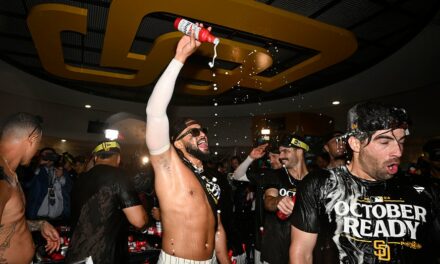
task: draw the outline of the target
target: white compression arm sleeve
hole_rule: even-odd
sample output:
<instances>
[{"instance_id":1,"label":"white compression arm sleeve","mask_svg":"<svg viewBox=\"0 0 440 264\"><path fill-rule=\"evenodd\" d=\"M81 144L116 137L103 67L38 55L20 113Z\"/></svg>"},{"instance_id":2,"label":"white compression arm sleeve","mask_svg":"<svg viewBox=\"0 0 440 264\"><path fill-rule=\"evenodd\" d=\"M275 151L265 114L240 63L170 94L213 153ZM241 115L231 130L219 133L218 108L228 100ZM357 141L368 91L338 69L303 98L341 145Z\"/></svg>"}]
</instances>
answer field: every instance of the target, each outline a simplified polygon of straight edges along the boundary
<instances>
[{"instance_id":1,"label":"white compression arm sleeve","mask_svg":"<svg viewBox=\"0 0 440 264\"><path fill-rule=\"evenodd\" d=\"M169 149L170 145L169 132L169 122L166 114L166 110L173 94L175 83L178 75L183 65L180 61L173 59L165 70L156 84L149 99L146 110L147 117L146 138L146 143L151 155L157 155L162 153Z\"/></svg>"},{"instance_id":2,"label":"white compression arm sleeve","mask_svg":"<svg viewBox=\"0 0 440 264\"><path fill-rule=\"evenodd\" d=\"M232 178L239 181L244 181L249 182L249 180L247 177L246 172L248 168L253 161L253 159L252 158L248 156L236 169L233 174Z\"/></svg>"}]
</instances>

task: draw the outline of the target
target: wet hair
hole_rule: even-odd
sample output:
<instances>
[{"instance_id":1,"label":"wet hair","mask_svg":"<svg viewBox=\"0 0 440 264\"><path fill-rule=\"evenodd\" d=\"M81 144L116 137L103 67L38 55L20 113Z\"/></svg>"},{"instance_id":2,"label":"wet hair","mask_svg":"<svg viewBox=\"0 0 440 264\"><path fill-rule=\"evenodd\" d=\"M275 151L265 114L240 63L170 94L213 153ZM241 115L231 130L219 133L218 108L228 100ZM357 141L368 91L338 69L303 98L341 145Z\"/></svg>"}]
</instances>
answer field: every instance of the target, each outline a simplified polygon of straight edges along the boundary
<instances>
[{"instance_id":1,"label":"wet hair","mask_svg":"<svg viewBox=\"0 0 440 264\"><path fill-rule=\"evenodd\" d=\"M0 137L3 138L7 136L13 136L17 138L26 136L30 136L35 133L42 134L42 128L41 124L42 122L40 117L27 113L23 112L19 112L8 117L3 124L1 130Z\"/></svg>"},{"instance_id":2,"label":"wet hair","mask_svg":"<svg viewBox=\"0 0 440 264\"><path fill-rule=\"evenodd\" d=\"M347 116L347 133L342 137L348 140L348 137L353 136L357 138L361 141L368 139L368 143L369 143L373 134L379 130L392 130L400 128L405 129L405 134L409 134L408 129L410 121L405 109L380 103L374 102L358 103L350 109Z\"/></svg>"}]
</instances>

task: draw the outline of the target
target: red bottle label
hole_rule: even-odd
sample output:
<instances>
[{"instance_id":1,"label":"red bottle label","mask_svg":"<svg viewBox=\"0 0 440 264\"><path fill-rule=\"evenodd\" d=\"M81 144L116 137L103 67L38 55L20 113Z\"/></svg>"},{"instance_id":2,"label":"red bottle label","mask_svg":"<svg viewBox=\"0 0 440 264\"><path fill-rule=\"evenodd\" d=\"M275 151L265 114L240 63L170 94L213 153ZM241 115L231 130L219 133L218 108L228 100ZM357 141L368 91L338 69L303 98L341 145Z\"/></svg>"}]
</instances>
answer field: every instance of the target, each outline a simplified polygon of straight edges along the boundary
<instances>
[{"instance_id":1,"label":"red bottle label","mask_svg":"<svg viewBox=\"0 0 440 264\"><path fill-rule=\"evenodd\" d=\"M283 213L279 210L276 213L277 217L281 220L285 220L289 217ZM295 203L296 199L296 195L293 195L291 198L293 203Z\"/></svg>"}]
</instances>

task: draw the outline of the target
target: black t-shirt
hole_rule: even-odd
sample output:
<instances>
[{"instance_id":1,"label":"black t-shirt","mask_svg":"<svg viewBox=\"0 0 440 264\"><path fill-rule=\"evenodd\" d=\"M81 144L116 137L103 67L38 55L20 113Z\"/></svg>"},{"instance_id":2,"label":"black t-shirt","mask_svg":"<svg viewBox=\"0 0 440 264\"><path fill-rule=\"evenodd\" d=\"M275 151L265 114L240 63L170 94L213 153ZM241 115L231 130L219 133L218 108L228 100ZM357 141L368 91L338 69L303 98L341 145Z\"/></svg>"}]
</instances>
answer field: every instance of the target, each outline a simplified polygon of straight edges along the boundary
<instances>
[{"instance_id":1,"label":"black t-shirt","mask_svg":"<svg viewBox=\"0 0 440 264\"><path fill-rule=\"evenodd\" d=\"M242 246L238 237L239 232L238 228L241 228L234 223L233 214L233 205L232 188L229 183L226 175L212 169L206 168L205 171L207 175L211 178L215 177L218 184L221 190L221 195L217 205L217 208L221 211L220 216L222 224L226 233L227 243L227 248L233 250L233 254L236 255L242 254L243 252Z\"/></svg>"},{"instance_id":2,"label":"black t-shirt","mask_svg":"<svg viewBox=\"0 0 440 264\"><path fill-rule=\"evenodd\" d=\"M250 182L255 188L255 212L256 216L255 229L256 227L255 234L256 232L255 239L255 248L261 251L261 245L262 233L260 229L264 224L265 211L264 206L264 199L263 201L264 191L267 189L268 185L273 186L270 182L271 182L271 175L273 174L272 169L261 169L257 171L247 171L246 175Z\"/></svg>"},{"instance_id":3,"label":"black t-shirt","mask_svg":"<svg viewBox=\"0 0 440 264\"><path fill-rule=\"evenodd\" d=\"M94 263L123 263L127 261L128 253L127 243L128 227L128 222L122 210L122 209L141 204L138 197L128 177L118 168L105 165L97 165L89 171L80 175L73 188L71 197L72 201L72 227L73 233L66 261L68 263L79 261L91 255Z\"/></svg>"},{"instance_id":4,"label":"black t-shirt","mask_svg":"<svg viewBox=\"0 0 440 264\"><path fill-rule=\"evenodd\" d=\"M264 231L262 236L261 259L271 264L283 264L288 263L289 259L290 233L291 229L289 220L282 220L277 217L275 212L270 212L266 210L264 227ZM279 196L288 196L293 197L296 193L297 187L300 182L287 174L285 169L280 169L278 170L268 171L265 176L267 181L265 186L268 188L277 188Z\"/></svg>"},{"instance_id":5,"label":"black t-shirt","mask_svg":"<svg viewBox=\"0 0 440 264\"><path fill-rule=\"evenodd\" d=\"M397 176L385 181L367 181L354 176L344 166L327 171L322 170L309 174L299 187L291 223L297 228L309 233L317 233L318 237L316 246L319 247L318 258L321 262L313 261L317 263L435 263L434 250L439 251L438 241L440 236L439 219L439 187L431 182L415 178Z\"/></svg>"}]
</instances>

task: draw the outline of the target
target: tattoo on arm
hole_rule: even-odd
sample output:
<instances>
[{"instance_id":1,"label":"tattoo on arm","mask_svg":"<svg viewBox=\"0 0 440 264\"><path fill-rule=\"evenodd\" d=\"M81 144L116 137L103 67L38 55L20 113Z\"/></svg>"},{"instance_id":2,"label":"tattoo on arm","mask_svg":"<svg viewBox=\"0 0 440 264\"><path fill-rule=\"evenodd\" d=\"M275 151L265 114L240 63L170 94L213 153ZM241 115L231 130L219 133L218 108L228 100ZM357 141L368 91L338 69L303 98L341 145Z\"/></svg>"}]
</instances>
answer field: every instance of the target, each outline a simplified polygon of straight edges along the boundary
<instances>
[{"instance_id":1,"label":"tattoo on arm","mask_svg":"<svg viewBox=\"0 0 440 264\"><path fill-rule=\"evenodd\" d=\"M27 222L30 232L36 231L40 231L41 229L42 224L44 223L44 220L36 221L27 220Z\"/></svg>"},{"instance_id":2,"label":"tattoo on arm","mask_svg":"<svg viewBox=\"0 0 440 264\"><path fill-rule=\"evenodd\" d=\"M168 157L161 157L159 161L160 166L169 174L167 175L171 174L171 170L170 161Z\"/></svg>"}]
</instances>

